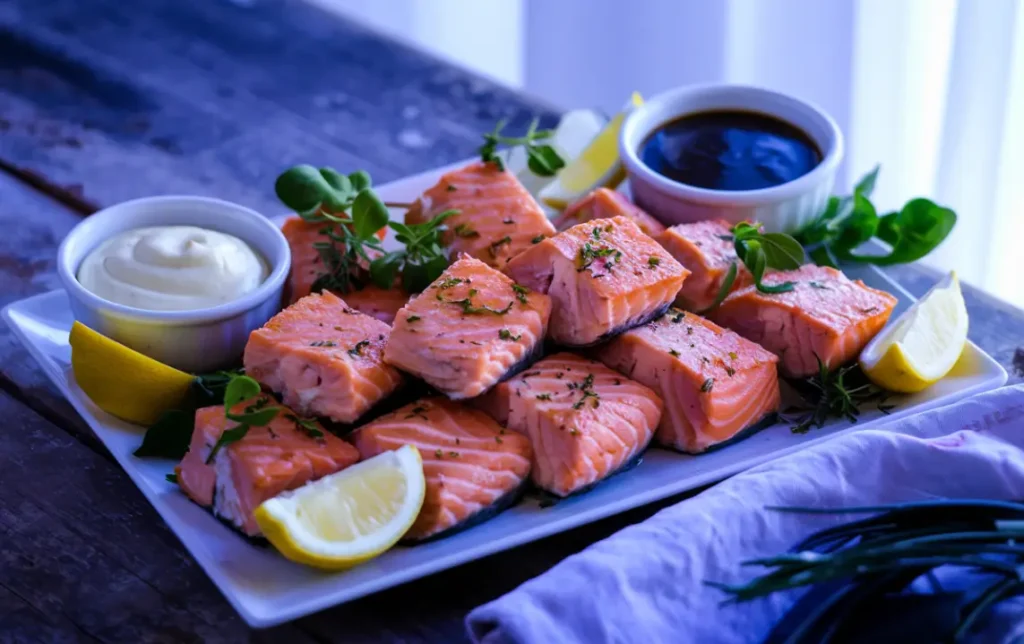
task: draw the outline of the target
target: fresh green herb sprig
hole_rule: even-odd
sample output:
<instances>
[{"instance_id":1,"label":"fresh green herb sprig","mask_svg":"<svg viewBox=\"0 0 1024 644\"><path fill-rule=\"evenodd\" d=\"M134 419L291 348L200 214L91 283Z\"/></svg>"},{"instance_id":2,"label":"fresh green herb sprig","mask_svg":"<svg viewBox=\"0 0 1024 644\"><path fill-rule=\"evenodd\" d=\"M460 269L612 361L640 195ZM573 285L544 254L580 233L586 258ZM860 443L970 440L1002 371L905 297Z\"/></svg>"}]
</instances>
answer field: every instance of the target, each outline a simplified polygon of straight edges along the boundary
<instances>
[{"instance_id":1,"label":"fresh green herb sprig","mask_svg":"<svg viewBox=\"0 0 1024 644\"><path fill-rule=\"evenodd\" d=\"M829 419L840 418L856 422L861 412L861 406L874 402L880 411L887 414L893 407L885 404L890 394L886 391L870 383L858 365L853 364L832 371L825 363L818 359L818 374L793 385L806 404L804 407L795 409L782 416L784 420L792 423L791 430L795 433L804 433L815 427L822 428Z\"/></svg>"},{"instance_id":2,"label":"fresh green herb sprig","mask_svg":"<svg viewBox=\"0 0 1024 644\"><path fill-rule=\"evenodd\" d=\"M838 632L848 641L875 641L879 633L913 633L914 641L964 642L978 620L1003 599L1024 594L1024 550L1019 545L1024 538L1024 504L980 499L941 500L852 508L767 508L779 512L810 514L869 514L874 515L821 530L782 554L743 563L767 568L767 572L744 584L732 585L710 581L705 583L726 592L728 602L742 602L813 585L815 590L804 594L764 641L798 644L832 641ZM967 585L943 586L934 570L955 565L966 573ZM876 614L880 600L885 602L886 616Z\"/></svg>"},{"instance_id":3,"label":"fresh green herb sprig","mask_svg":"<svg viewBox=\"0 0 1024 644\"><path fill-rule=\"evenodd\" d=\"M948 236L957 221L956 213L927 199L915 198L906 203L901 210L880 215L870 200L880 168L876 167L856 184L853 195L841 197L831 196L823 213L795 237L806 249L816 264L836 267L841 260L885 266L913 262L926 256ZM875 237L889 245L891 250L884 255L862 254L855 252L861 245Z\"/></svg>"},{"instance_id":4,"label":"fresh green herb sprig","mask_svg":"<svg viewBox=\"0 0 1024 644\"><path fill-rule=\"evenodd\" d=\"M228 383L224 396L225 417L229 420L234 421L238 425L224 431L217 440L206 459L207 464L212 463L216 455L222 447L241 440L245 437L251 427L264 426L272 422L283 409L277 406L267 406L267 398L259 398L261 391L260 384L249 376L237 376ZM252 404L244 408L241 413L231 412L236 406L250 400L254 400Z\"/></svg>"},{"instance_id":5,"label":"fresh green herb sprig","mask_svg":"<svg viewBox=\"0 0 1024 644\"><path fill-rule=\"evenodd\" d=\"M733 242L738 259L746 266L754 279L754 284L758 291L765 293L780 293L794 290L794 282L787 281L774 285L763 284L763 274L768 268L780 270L793 270L798 268L806 261L803 247L792 237L783 233L762 233L759 226L744 222L733 227L728 240ZM730 291L737 275L738 265L734 262L730 267L721 287L711 308L717 307Z\"/></svg>"},{"instance_id":6,"label":"fresh green herb sprig","mask_svg":"<svg viewBox=\"0 0 1024 644\"><path fill-rule=\"evenodd\" d=\"M401 275L403 288L411 292L419 292L440 275L449 263L440 244L444 221L457 211L445 211L424 224L409 225L391 221L388 207L373 190L370 175L363 170L344 175L331 168L318 168L308 165L299 165L288 169L278 177L274 187L278 198L307 222L324 224L321 234L326 240L313 243L323 263L324 271L314 282L312 291L335 290L345 294L372 282L381 288L392 288L397 275ZM385 253L378 234L387 226L397 232L396 239L405 246L402 250Z\"/></svg>"},{"instance_id":7,"label":"fresh green herb sprig","mask_svg":"<svg viewBox=\"0 0 1024 644\"><path fill-rule=\"evenodd\" d=\"M538 130L539 119L532 120L524 136L514 137L501 134L508 122L503 119L497 123L493 131L483 135L484 143L479 150L481 161L495 164L499 170L504 170L507 162L499 153L499 146L506 146L507 151L517 147L523 147L526 154L528 167L533 174L542 177L552 177L565 166L565 162L554 148L545 142L552 138L553 130Z\"/></svg>"}]
</instances>

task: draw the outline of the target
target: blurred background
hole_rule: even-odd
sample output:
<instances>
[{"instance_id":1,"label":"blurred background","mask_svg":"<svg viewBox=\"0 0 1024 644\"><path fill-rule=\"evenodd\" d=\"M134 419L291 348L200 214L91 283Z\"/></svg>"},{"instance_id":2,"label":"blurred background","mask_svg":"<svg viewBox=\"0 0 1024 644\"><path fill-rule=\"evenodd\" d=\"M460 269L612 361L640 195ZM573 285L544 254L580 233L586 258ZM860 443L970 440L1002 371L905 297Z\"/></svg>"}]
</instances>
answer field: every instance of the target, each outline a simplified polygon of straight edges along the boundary
<instances>
[{"instance_id":1,"label":"blurred background","mask_svg":"<svg viewBox=\"0 0 1024 644\"><path fill-rule=\"evenodd\" d=\"M614 113L634 89L646 97L680 84L728 81L770 87L820 104L837 120L847 137L847 157L837 186L844 191L878 162L883 166L873 200L880 210L897 209L911 197L926 196L955 209L961 218L952 235L926 262L941 268L956 268L963 279L1019 305L1024 305L1024 279L1018 276L1020 255L1015 240L1024 237L1024 0L308 0L566 109L587 106Z\"/></svg>"}]
</instances>

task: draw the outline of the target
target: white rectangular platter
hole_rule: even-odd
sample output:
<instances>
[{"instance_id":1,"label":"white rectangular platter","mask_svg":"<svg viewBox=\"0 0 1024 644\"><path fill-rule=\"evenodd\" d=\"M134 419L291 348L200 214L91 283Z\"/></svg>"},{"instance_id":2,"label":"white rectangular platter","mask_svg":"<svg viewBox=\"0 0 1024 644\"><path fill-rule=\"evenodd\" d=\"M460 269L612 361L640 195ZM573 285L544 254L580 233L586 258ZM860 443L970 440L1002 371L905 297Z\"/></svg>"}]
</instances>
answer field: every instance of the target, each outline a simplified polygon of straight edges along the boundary
<instances>
[{"instance_id":1,"label":"white rectangular platter","mask_svg":"<svg viewBox=\"0 0 1024 644\"><path fill-rule=\"evenodd\" d=\"M651 448L639 466L596 487L591 491L543 509L530 498L487 522L446 539L413 547L397 547L372 561L342 573L323 573L286 561L271 548L252 545L194 504L164 479L175 463L165 460L135 458L132 453L141 441L144 430L111 417L94 406L82 392L71 374L68 335L73 320L64 291L56 291L19 301L2 310L4 319L100 439L237 611L252 627L266 627L290 620L682 492L715 482L769 460L821 442L845 432L870 428L886 416L875 410L865 412L856 426L842 420L801 435L793 434L786 424L779 424L717 452L694 457ZM1004 368L971 343L952 374L926 392L897 400L889 419L916 414L1004 384L1007 378ZM388 201L411 201L436 181L445 168L391 183L377 190ZM894 317L907 307L914 299L874 267L864 267L850 273L873 287L893 293L900 299Z\"/></svg>"}]
</instances>

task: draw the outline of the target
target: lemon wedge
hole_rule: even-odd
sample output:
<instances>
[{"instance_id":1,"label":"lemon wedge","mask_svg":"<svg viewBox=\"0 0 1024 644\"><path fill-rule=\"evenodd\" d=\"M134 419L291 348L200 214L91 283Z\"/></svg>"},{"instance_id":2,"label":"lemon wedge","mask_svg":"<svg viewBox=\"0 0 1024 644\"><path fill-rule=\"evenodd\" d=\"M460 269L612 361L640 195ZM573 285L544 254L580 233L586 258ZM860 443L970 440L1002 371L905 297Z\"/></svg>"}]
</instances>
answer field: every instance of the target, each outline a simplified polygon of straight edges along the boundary
<instances>
[{"instance_id":1,"label":"lemon wedge","mask_svg":"<svg viewBox=\"0 0 1024 644\"><path fill-rule=\"evenodd\" d=\"M618 154L618 141L622 123L629 112L643 103L642 97L635 91L625 108L613 117L578 156L567 159L567 164L550 183L537 194L543 203L553 208L561 210L591 191L600 187L615 188L625 177L625 172Z\"/></svg>"},{"instance_id":2,"label":"lemon wedge","mask_svg":"<svg viewBox=\"0 0 1024 644\"><path fill-rule=\"evenodd\" d=\"M128 422L144 425L152 424L164 411L178 407L187 396L194 377L141 354L111 339L76 321L70 330L71 362L75 380L88 397L101 409Z\"/></svg>"},{"instance_id":3,"label":"lemon wedge","mask_svg":"<svg viewBox=\"0 0 1024 644\"><path fill-rule=\"evenodd\" d=\"M422 506L425 492L425 481L420 453L414 446L406 445L395 451L383 453L338 472L268 500L257 507L254 516L265 537L288 559L326 570L345 569L379 555L394 545L414 523Z\"/></svg>"},{"instance_id":4,"label":"lemon wedge","mask_svg":"<svg viewBox=\"0 0 1024 644\"><path fill-rule=\"evenodd\" d=\"M940 380L954 367L966 343L968 328L968 315L956 273L952 272L928 291L923 297L883 330L865 347L860 356L860 365L870 380L880 387L894 392L911 393L920 391Z\"/></svg>"},{"instance_id":5,"label":"lemon wedge","mask_svg":"<svg viewBox=\"0 0 1024 644\"><path fill-rule=\"evenodd\" d=\"M545 142L550 144L561 158L568 161L581 155L589 144L601 131L607 121L606 117L594 110L584 109L576 109L568 112L561 118L550 139ZM552 181L554 177L542 177L534 174L528 167L528 157L523 147L517 147L510 151L507 166L510 171L515 174L526 189L534 196L539 195L540 191Z\"/></svg>"}]
</instances>

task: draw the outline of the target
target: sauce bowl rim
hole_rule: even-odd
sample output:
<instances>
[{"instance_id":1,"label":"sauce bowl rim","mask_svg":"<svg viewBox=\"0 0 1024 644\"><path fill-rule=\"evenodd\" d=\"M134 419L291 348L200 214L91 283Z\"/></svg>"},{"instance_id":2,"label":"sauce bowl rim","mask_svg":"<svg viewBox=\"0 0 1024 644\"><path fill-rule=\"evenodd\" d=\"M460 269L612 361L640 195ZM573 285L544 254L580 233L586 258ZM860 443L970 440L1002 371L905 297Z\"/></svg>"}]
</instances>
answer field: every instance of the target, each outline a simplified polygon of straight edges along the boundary
<instances>
[{"instance_id":1,"label":"sauce bowl rim","mask_svg":"<svg viewBox=\"0 0 1024 644\"><path fill-rule=\"evenodd\" d=\"M680 86L656 95L629 113L624 120L619 137L620 156L631 180L638 179L654 185L662 192L710 205L737 206L779 202L790 199L795 195L810 191L827 176L833 174L842 160L844 151L844 138L838 125L829 114L812 102L797 98L791 95L754 85L723 83ZM660 174L643 162L639 156L642 143L659 127L688 114L717 109L748 110L776 118L802 131L821 148L822 159L812 170L797 178L775 186L751 190L718 190L698 187L676 181ZM831 145L826 146L805 127L763 105L766 100L785 104L802 113L810 120L816 120L828 134ZM719 95L733 99L729 106L697 110L673 108L675 104L696 97L713 97ZM749 104L738 105L741 101L736 99L745 94L750 96ZM669 116L656 119L652 115L667 111Z\"/></svg>"},{"instance_id":2,"label":"sauce bowl rim","mask_svg":"<svg viewBox=\"0 0 1024 644\"><path fill-rule=\"evenodd\" d=\"M140 322L180 324L186 326L221 321L247 313L280 292L291 268L291 252L286 238L278 226L257 211L237 203L212 197L178 194L169 194L132 199L108 206L87 217L71 230L60 244L57 255L57 273L68 295L77 299L90 309L101 310ZM107 229L117 229L115 234L149 226L171 226L176 225L196 225L238 237L258 254L268 266L269 272L257 288L234 299L215 306L177 311L150 310L117 303L98 296L84 287L77 278L77 271L87 255L97 247L102 239L92 241ZM266 246L273 252L269 253L249 240L213 224L185 224L171 220L161 223L133 223L133 218L137 219L150 207L178 207L184 209L196 205L231 213L240 226L253 228L254 235L262 235L271 241ZM88 238L93 243L83 242L81 238Z\"/></svg>"}]
</instances>

